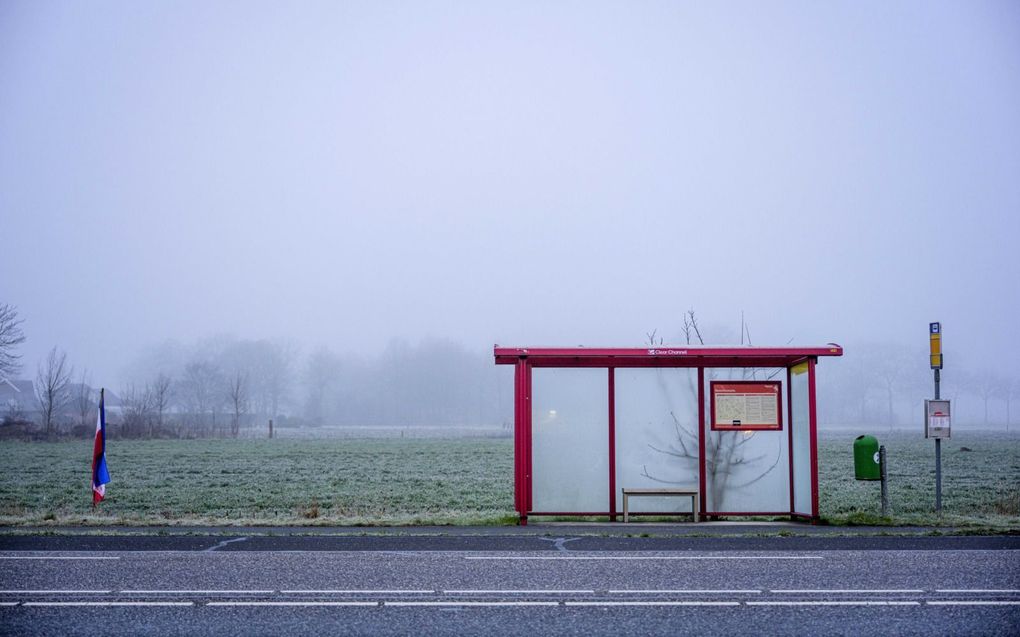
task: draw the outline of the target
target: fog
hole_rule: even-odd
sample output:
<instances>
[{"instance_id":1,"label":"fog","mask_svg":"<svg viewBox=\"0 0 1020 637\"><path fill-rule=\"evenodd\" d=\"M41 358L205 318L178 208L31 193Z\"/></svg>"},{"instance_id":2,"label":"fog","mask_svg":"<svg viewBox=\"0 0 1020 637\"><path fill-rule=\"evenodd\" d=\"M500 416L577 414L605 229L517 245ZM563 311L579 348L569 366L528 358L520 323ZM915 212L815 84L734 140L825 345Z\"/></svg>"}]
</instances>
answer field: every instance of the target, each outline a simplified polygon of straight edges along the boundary
<instances>
[{"instance_id":1,"label":"fog","mask_svg":"<svg viewBox=\"0 0 1020 637\"><path fill-rule=\"evenodd\" d=\"M126 387L175 362L152 357L162 350L198 351L211 340L273 344L291 353L293 414L307 407L306 369L317 351L378 370L388 352L443 346L473 379L491 372L491 345L640 345L654 328L668 343L681 341L682 312L695 307L712 341L739 342L743 315L754 345L841 343L848 358L823 361L819 373L853 380L853 351L926 371L927 322L943 322L947 383L957 374L1020 378L1016 322L1020 304L1020 5L1011 2L781 3L497 3L49 2L6 0L0 7L0 302L15 306L24 322L21 377L30 378L53 346L98 386ZM466 399L484 420L498 383L481 380L487 391Z\"/></svg>"}]
</instances>

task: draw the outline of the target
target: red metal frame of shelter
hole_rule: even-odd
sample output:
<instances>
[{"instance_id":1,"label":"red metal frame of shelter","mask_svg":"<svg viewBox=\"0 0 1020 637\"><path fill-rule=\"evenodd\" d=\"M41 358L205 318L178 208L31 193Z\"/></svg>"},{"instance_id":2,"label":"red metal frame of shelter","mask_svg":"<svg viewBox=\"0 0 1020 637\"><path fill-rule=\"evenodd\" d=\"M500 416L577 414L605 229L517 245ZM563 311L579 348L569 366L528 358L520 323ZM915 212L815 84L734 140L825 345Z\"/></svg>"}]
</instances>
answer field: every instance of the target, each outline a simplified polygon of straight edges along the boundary
<instances>
[{"instance_id":1,"label":"red metal frame of shelter","mask_svg":"<svg viewBox=\"0 0 1020 637\"><path fill-rule=\"evenodd\" d=\"M699 517L732 516L786 515L814 520L818 518L818 472L815 364L819 356L842 356L843 347L831 343L823 347L662 347L636 348L546 348L494 347L495 364L515 365L514 426L515 506L523 526L529 516L606 516L615 521L618 515L616 507L615 416L615 368L697 368L698 377ZM807 363L808 385L807 391L811 486L811 512L795 511L793 477L793 426L787 426L789 443L790 507L788 511L768 511L716 512L706 511L705 426L705 368L787 368L787 415L792 420L792 367ZM573 368L607 368L608 396L609 508L605 511L534 511L532 505L532 369L538 367ZM632 512L631 515L662 515L654 512Z\"/></svg>"}]
</instances>

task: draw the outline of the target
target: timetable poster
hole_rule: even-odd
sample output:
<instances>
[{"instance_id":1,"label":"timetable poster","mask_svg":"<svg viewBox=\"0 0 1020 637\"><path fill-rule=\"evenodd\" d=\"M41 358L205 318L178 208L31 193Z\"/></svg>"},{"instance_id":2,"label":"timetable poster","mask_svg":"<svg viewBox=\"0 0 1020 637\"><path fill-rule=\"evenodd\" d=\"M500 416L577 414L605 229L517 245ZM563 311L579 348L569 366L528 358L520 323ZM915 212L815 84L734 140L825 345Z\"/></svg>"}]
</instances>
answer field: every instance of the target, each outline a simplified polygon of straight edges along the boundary
<instances>
[{"instance_id":1,"label":"timetable poster","mask_svg":"<svg viewBox=\"0 0 1020 637\"><path fill-rule=\"evenodd\" d=\"M712 429L719 430L776 430L781 429L781 383L769 381L713 381L711 385Z\"/></svg>"}]
</instances>

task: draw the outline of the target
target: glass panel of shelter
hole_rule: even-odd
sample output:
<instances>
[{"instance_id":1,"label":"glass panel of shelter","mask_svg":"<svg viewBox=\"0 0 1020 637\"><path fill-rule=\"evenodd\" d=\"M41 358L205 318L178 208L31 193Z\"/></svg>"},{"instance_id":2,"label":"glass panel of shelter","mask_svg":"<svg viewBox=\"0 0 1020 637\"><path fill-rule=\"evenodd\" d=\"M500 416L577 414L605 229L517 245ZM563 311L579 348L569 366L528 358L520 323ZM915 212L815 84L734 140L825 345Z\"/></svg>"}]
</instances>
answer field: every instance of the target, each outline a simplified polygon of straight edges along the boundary
<instances>
[{"instance_id":1,"label":"glass panel of shelter","mask_svg":"<svg viewBox=\"0 0 1020 637\"><path fill-rule=\"evenodd\" d=\"M536 512L606 512L609 503L608 384L608 370L604 368L533 368L532 374L532 510Z\"/></svg>"},{"instance_id":2,"label":"glass panel of shelter","mask_svg":"<svg viewBox=\"0 0 1020 637\"><path fill-rule=\"evenodd\" d=\"M781 382L780 404L786 402L786 368L707 368L705 372L705 421L702 425L702 432L705 437L705 498L707 513L788 513L790 509L790 493L788 409L781 409L781 428L777 430L713 430L711 421L711 381L751 380Z\"/></svg>"},{"instance_id":3,"label":"glass panel of shelter","mask_svg":"<svg viewBox=\"0 0 1020 637\"><path fill-rule=\"evenodd\" d=\"M809 378L808 364L805 362L789 368L790 386L789 394L790 402L790 424L792 437L793 461L792 471L793 481L793 512L809 515L812 513L812 484L810 450L810 429Z\"/></svg>"},{"instance_id":4,"label":"glass panel of shelter","mask_svg":"<svg viewBox=\"0 0 1020 637\"><path fill-rule=\"evenodd\" d=\"M615 409L616 511L623 511L622 488L668 488L697 490L699 481L698 401L697 370L692 368L616 368L615 373ZM634 498L630 505L632 511L673 513L690 511L690 498Z\"/></svg>"}]
</instances>

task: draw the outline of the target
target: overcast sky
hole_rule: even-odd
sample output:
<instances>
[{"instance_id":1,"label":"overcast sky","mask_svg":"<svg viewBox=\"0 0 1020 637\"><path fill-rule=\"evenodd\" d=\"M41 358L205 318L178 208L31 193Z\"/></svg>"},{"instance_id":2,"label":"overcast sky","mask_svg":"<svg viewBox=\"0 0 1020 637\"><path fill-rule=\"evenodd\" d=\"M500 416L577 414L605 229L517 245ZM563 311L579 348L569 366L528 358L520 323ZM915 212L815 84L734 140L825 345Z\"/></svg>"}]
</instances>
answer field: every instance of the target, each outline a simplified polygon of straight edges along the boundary
<instances>
[{"instance_id":1,"label":"overcast sky","mask_svg":"<svg viewBox=\"0 0 1020 637\"><path fill-rule=\"evenodd\" d=\"M482 352L493 344L638 345L652 328L676 341L683 311L693 305L706 321L738 331L743 310L756 344L886 341L926 346L928 321L944 322L946 348L975 366L989 360L1002 371L1017 371L1020 280L1020 4L1014 1L737 3L219 2L49 2L2 0L0 15L0 301L17 305L24 320L26 377L49 347L59 346L98 380L117 375L140 348L167 338L190 340L214 334L292 339L307 349L319 344L369 354L396 338L450 337Z\"/></svg>"}]
</instances>

